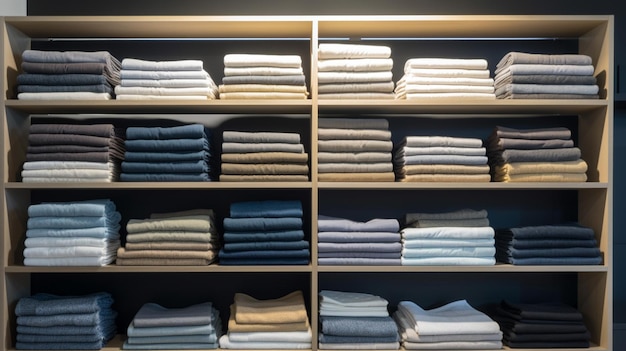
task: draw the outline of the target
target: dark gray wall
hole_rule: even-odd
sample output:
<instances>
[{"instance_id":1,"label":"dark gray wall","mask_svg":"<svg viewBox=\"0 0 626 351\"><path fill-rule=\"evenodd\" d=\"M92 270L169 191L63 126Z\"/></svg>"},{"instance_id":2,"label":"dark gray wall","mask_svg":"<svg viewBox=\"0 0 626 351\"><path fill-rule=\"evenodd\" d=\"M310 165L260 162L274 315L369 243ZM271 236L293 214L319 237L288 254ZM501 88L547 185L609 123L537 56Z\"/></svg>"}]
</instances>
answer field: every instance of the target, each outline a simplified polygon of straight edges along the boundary
<instances>
[{"instance_id":1,"label":"dark gray wall","mask_svg":"<svg viewBox=\"0 0 626 351\"><path fill-rule=\"evenodd\" d=\"M213 1L199 0L112 0L97 3L81 0L28 0L28 15L309 15L365 15L370 14L383 15L470 14L551 14L558 15L577 14L581 15L602 14L615 14L615 55L616 73L622 71L617 80L615 115L614 176L615 181L614 208L614 256L615 260L614 281L614 302L615 322L621 324L615 335L615 350L626 349L626 331L620 327L626 323L626 283L617 277L622 276L626 270L626 234L623 233L626 227L626 217L621 215L626 209L626 184L619 181L626 173L626 138L620 137L626 135L626 47L626 11L619 1L611 0L558 0L552 1L538 0L512 1L492 0L389 0L385 1L367 0L275 0L268 1L246 0Z\"/></svg>"}]
</instances>

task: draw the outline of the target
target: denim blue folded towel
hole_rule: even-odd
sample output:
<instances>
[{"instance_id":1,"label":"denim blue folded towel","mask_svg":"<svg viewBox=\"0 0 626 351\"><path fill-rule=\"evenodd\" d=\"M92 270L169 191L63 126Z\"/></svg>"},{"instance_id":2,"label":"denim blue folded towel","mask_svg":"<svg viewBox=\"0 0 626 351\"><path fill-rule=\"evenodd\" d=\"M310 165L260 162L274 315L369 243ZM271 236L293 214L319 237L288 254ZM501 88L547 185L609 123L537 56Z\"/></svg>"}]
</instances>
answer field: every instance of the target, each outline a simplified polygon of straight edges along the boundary
<instances>
[{"instance_id":1,"label":"denim blue folded towel","mask_svg":"<svg viewBox=\"0 0 626 351\"><path fill-rule=\"evenodd\" d=\"M100 292L83 296L61 296L45 293L41 293L28 297L21 298L16 305L15 312L16 316L38 315L77 314L87 314L101 311L105 309L110 309L113 303L113 299L111 294L106 292Z\"/></svg>"},{"instance_id":2,"label":"denim blue folded towel","mask_svg":"<svg viewBox=\"0 0 626 351\"><path fill-rule=\"evenodd\" d=\"M223 223L225 231L238 232L250 232L269 231L292 230L297 230L302 229L302 218L293 217L273 218L232 218L226 217Z\"/></svg>"},{"instance_id":3,"label":"denim blue folded towel","mask_svg":"<svg viewBox=\"0 0 626 351\"><path fill-rule=\"evenodd\" d=\"M303 215L302 205L300 201L281 201L270 200L266 201L259 201L239 202L231 204L230 209L230 218L267 217L275 218L280 217L302 217Z\"/></svg>"},{"instance_id":4,"label":"denim blue folded towel","mask_svg":"<svg viewBox=\"0 0 626 351\"><path fill-rule=\"evenodd\" d=\"M207 128L200 124L191 124L187 125L168 127L129 127L126 131L126 137L128 140L139 139L167 140L168 139L189 139L208 138L209 133Z\"/></svg>"},{"instance_id":5,"label":"denim blue folded towel","mask_svg":"<svg viewBox=\"0 0 626 351\"><path fill-rule=\"evenodd\" d=\"M114 202L109 199L96 199L92 200L71 202L47 202L31 205L28 208L28 213L29 217L47 217L51 216L56 217L84 216L91 217L104 217L116 212L116 207Z\"/></svg>"}]
</instances>

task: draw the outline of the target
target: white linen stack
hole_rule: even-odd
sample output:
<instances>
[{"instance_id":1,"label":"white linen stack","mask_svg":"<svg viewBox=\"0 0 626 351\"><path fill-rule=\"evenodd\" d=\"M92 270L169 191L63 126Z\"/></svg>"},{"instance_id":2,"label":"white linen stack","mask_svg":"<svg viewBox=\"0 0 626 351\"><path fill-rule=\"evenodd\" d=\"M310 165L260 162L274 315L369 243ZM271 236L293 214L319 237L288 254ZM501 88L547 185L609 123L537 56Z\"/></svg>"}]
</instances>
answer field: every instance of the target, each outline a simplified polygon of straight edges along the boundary
<instances>
[{"instance_id":1,"label":"white linen stack","mask_svg":"<svg viewBox=\"0 0 626 351\"><path fill-rule=\"evenodd\" d=\"M486 150L481 139L449 136L405 136L395 148L393 153L394 157L393 162L397 180L403 182L489 182L491 178Z\"/></svg>"},{"instance_id":2,"label":"white linen stack","mask_svg":"<svg viewBox=\"0 0 626 351\"><path fill-rule=\"evenodd\" d=\"M495 81L496 95L498 99L599 99L599 88L594 75L595 70L591 56L579 54L539 54L519 52L508 52L497 65L495 72Z\"/></svg>"},{"instance_id":3,"label":"white linen stack","mask_svg":"<svg viewBox=\"0 0 626 351\"><path fill-rule=\"evenodd\" d=\"M121 64L121 84L115 87L116 100L199 100L216 99L218 95L218 88L208 72L203 69L203 61L191 59L187 60L161 61L153 61L130 58L124 58Z\"/></svg>"},{"instance_id":4,"label":"white linen stack","mask_svg":"<svg viewBox=\"0 0 626 351\"><path fill-rule=\"evenodd\" d=\"M487 60L483 59L441 58L410 58L405 63L403 76L397 83L394 91L397 99L461 99L465 100L482 99L495 99L493 78L491 78Z\"/></svg>"},{"instance_id":5,"label":"white linen stack","mask_svg":"<svg viewBox=\"0 0 626 351\"><path fill-rule=\"evenodd\" d=\"M319 311L321 328L318 337L319 349L355 350L360 349L384 349L389 350L400 349L398 327L388 311L388 301L380 296L366 293L323 290L319 293L320 301L320 307Z\"/></svg>"},{"instance_id":6,"label":"white linen stack","mask_svg":"<svg viewBox=\"0 0 626 351\"><path fill-rule=\"evenodd\" d=\"M402 301L398 304L398 308L393 317L398 325L401 335L401 343L404 349L409 350L436 349L459 350L464 349L502 349L502 333L498 324L487 315L475 309L465 300L458 300L437 308L426 310L411 301Z\"/></svg>"},{"instance_id":7,"label":"white linen stack","mask_svg":"<svg viewBox=\"0 0 626 351\"><path fill-rule=\"evenodd\" d=\"M223 84L219 85L220 99L307 99L308 93L302 66L302 58L298 55L241 54L226 54L224 58L224 73Z\"/></svg>"},{"instance_id":8,"label":"white linen stack","mask_svg":"<svg viewBox=\"0 0 626 351\"><path fill-rule=\"evenodd\" d=\"M391 49L386 46L354 44L322 43L318 49L318 98L323 99L394 99L393 90L394 86L392 74L393 61L391 57Z\"/></svg>"}]
</instances>

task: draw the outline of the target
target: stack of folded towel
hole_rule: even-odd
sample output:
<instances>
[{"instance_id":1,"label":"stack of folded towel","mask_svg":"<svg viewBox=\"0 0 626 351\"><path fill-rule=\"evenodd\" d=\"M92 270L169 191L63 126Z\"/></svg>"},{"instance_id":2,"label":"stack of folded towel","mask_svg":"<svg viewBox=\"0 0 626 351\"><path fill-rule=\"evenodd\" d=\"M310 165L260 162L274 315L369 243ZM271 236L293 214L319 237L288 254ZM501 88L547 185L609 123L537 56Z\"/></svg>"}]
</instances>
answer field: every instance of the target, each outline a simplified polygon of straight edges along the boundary
<instances>
[{"instance_id":1,"label":"stack of folded towel","mask_svg":"<svg viewBox=\"0 0 626 351\"><path fill-rule=\"evenodd\" d=\"M498 126L493 131L487 140L487 148L493 181L508 182L583 182L587 180L586 172L588 167L586 162L581 157L581 150L575 146L571 138L571 131L565 127L525 129L517 129Z\"/></svg>"},{"instance_id":2,"label":"stack of folded towel","mask_svg":"<svg viewBox=\"0 0 626 351\"><path fill-rule=\"evenodd\" d=\"M495 264L495 248L494 229L489 226L488 214L486 210L463 209L456 211L437 213L406 213L405 228L401 230L402 242L402 265L491 265Z\"/></svg>"},{"instance_id":3,"label":"stack of folded towel","mask_svg":"<svg viewBox=\"0 0 626 351\"><path fill-rule=\"evenodd\" d=\"M91 293L93 294L74 296L62 296L44 293L40 293L19 299L15 308L17 319L16 349L33 350L101 350L115 335L117 330L115 320L117 312L112 309L113 299L110 293L104 292Z\"/></svg>"},{"instance_id":4,"label":"stack of folded towel","mask_svg":"<svg viewBox=\"0 0 626 351\"><path fill-rule=\"evenodd\" d=\"M213 178L212 174L211 159L210 131L204 126L200 124L190 124L181 126L165 127L127 127L125 144L126 152L121 167L120 180L129 182L140 181L209 181Z\"/></svg>"},{"instance_id":5,"label":"stack of folded towel","mask_svg":"<svg viewBox=\"0 0 626 351\"><path fill-rule=\"evenodd\" d=\"M309 181L308 156L301 141L299 133L277 132L259 132L223 131L220 181Z\"/></svg>"},{"instance_id":6,"label":"stack of folded towel","mask_svg":"<svg viewBox=\"0 0 626 351\"><path fill-rule=\"evenodd\" d=\"M113 202L108 199L91 200L67 202L47 202L30 205L28 209L28 215L24 254L24 265L29 266L103 266L111 263L115 260L117 250L120 245L120 238L119 233L121 216Z\"/></svg>"},{"instance_id":7,"label":"stack of folded towel","mask_svg":"<svg viewBox=\"0 0 626 351\"><path fill-rule=\"evenodd\" d=\"M303 223L303 213L301 201L292 200L267 200L263 201L249 201L233 203L230 207L230 217L224 218L224 228L223 247L219 254L220 265L301 265L308 264L310 256L309 242L304 240Z\"/></svg>"},{"instance_id":8,"label":"stack of folded towel","mask_svg":"<svg viewBox=\"0 0 626 351\"><path fill-rule=\"evenodd\" d=\"M481 139L444 136L405 136L393 151L394 157L394 168L397 180L404 182L489 182L491 178L489 172L488 158Z\"/></svg>"},{"instance_id":9,"label":"stack of folded towel","mask_svg":"<svg viewBox=\"0 0 626 351\"><path fill-rule=\"evenodd\" d=\"M594 67L590 56L579 54L539 54L519 52L508 52L496 66L494 83L497 98L502 99L598 99L599 88L594 75Z\"/></svg>"},{"instance_id":10,"label":"stack of folded towel","mask_svg":"<svg viewBox=\"0 0 626 351\"><path fill-rule=\"evenodd\" d=\"M318 220L318 265L401 265L400 259L402 247L398 219L374 219L364 222L360 222L347 219L319 215Z\"/></svg>"},{"instance_id":11,"label":"stack of folded towel","mask_svg":"<svg viewBox=\"0 0 626 351\"><path fill-rule=\"evenodd\" d=\"M365 293L323 290L319 293L320 301L320 316L319 349L341 349L345 350L368 349L374 350L378 349L395 350L400 348L398 327L388 312L388 301L380 296Z\"/></svg>"},{"instance_id":12,"label":"stack of folded towel","mask_svg":"<svg viewBox=\"0 0 626 351\"><path fill-rule=\"evenodd\" d=\"M278 298L261 300L242 293L235 293L234 302L230 307L230 316L228 322L228 332L219 338L220 349L312 349L312 333L303 297L302 291L298 290Z\"/></svg>"},{"instance_id":13,"label":"stack of folded towel","mask_svg":"<svg viewBox=\"0 0 626 351\"><path fill-rule=\"evenodd\" d=\"M405 63L403 77L397 82L395 90L396 99L449 99L453 100L464 99L495 99L494 79L490 77L487 60L483 59L439 58L410 58Z\"/></svg>"},{"instance_id":14,"label":"stack of folded towel","mask_svg":"<svg viewBox=\"0 0 626 351\"><path fill-rule=\"evenodd\" d=\"M318 98L323 99L394 99L393 91L394 87L392 76L393 61L391 57L391 49L386 46L355 44L321 43L318 49Z\"/></svg>"},{"instance_id":15,"label":"stack of folded towel","mask_svg":"<svg viewBox=\"0 0 626 351\"><path fill-rule=\"evenodd\" d=\"M25 160L21 174L23 182L111 182L118 179L120 171L120 163L124 156L124 132L110 124L77 125L71 124L45 124L33 124L29 127L28 146Z\"/></svg>"},{"instance_id":16,"label":"stack of folded towel","mask_svg":"<svg viewBox=\"0 0 626 351\"><path fill-rule=\"evenodd\" d=\"M552 303L514 303L507 301L502 301L497 306L488 306L486 311L492 318L498 322L503 333L503 343L510 348L532 349L537 348L549 349L586 348L590 347L590 334L584 323L582 314L575 308L560 302Z\"/></svg>"},{"instance_id":17,"label":"stack of folded towel","mask_svg":"<svg viewBox=\"0 0 626 351\"><path fill-rule=\"evenodd\" d=\"M392 182L396 179L393 170L393 164L391 160L393 145L387 119L374 118L370 119L360 118L319 118L318 125L318 181L387 181Z\"/></svg>"},{"instance_id":18,"label":"stack of folded towel","mask_svg":"<svg viewBox=\"0 0 626 351\"><path fill-rule=\"evenodd\" d=\"M528 226L496 230L496 257L499 262L517 265L597 265L602 263L602 254L598 246L593 229L576 224Z\"/></svg>"},{"instance_id":19,"label":"stack of folded towel","mask_svg":"<svg viewBox=\"0 0 626 351\"><path fill-rule=\"evenodd\" d=\"M155 303L146 303L140 308L127 328L127 337L121 349L130 350L157 350L218 349L218 338L222 335L222 326L219 313L213 306L211 302L206 302L179 308L167 308Z\"/></svg>"},{"instance_id":20,"label":"stack of folded towel","mask_svg":"<svg viewBox=\"0 0 626 351\"><path fill-rule=\"evenodd\" d=\"M113 95L113 87L119 83L121 63L107 51L88 52L78 51L45 51L28 49L22 53L22 71L17 78L17 98L21 100L110 100Z\"/></svg>"},{"instance_id":21,"label":"stack of folded towel","mask_svg":"<svg viewBox=\"0 0 626 351\"><path fill-rule=\"evenodd\" d=\"M215 260L220 247L218 235L214 222L214 212L209 209L196 209L179 212L152 213L148 219L130 219L126 226L127 233L125 246L118 249L116 265L209 265Z\"/></svg>"},{"instance_id":22,"label":"stack of folded towel","mask_svg":"<svg viewBox=\"0 0 626 351\"><path fill-rule=\"evenodd\" d=\"M398 310L392 315L399 327L403 348L407 350L438 349L454 350L469 349L502 349L502 333L497 322L486 314L474 308L465 300L458 300L437 308L426 310L411 301L401 301L398 305Z\"/></svg>"},{"instance_id":23,"label":"stack of folded towel","mask_svg":"<svg viewBox=\"0 0 626 351\"><path fill-rule=\"evenodd\" d=\"M199 60L151 61L132 58L124 58L121 63L121 83L115 86L116 100L151 100L155 99L176 100L197 100L218 99L218 88L208 72L203 69L203 61Z\"/></svg>"},{"instance_id":24,"label":"stack of folded towel","mask_svg":"<svg viewBox=\"0 0 626 351\"><path fill-rule=\"evenodd\" d=\"M226 54L224 58L224 77L219 87L220 99L306 99L308 95L307 88L303 71L301 57L297 55L246 54Z\"/></svg>"}]
</instances>

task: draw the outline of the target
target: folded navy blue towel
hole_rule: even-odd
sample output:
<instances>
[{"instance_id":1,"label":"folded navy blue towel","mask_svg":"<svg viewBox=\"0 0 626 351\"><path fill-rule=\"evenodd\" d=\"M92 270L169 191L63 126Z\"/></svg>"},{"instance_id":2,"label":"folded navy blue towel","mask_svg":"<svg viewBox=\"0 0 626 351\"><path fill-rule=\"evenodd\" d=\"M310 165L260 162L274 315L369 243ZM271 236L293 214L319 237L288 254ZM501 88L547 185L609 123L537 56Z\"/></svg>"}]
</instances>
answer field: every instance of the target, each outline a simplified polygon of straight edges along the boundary
<instances>
[{"instance_id":1,"label":"folded navy blue towel","mask_svg":"<svg viewBox=\"0 0 626 351\"><path fill-rule=\"evenodd\" d=\"M226 217L223 223L225 231L238 232L252 232L269 231L292 230L298 230L302 229L302 218L293 217L275 218L232 218Z\"/></svg>"},{"instance_id":2,"label":"folded navy blue towel","mask_svg":"<svg viewBox=\"0 0 626 351\"><path fill-rule=\"evenodd\" d=\"M225 242L222 249L226 252L259 250L292 250L309 249L309 242L302 240L298 241L271 241L249 242L239 242L233 243L229 242Z\"/></svg>"},{"instance_id":3,"label":"folded navy blue towel","mask_svg":"<svg viewBox=\"0 0 626 351\"><path fill-rule=\"evenodd\" d=\"M147 139L126 139L125 144L126 150L131 151L166 152L197 151L209 150L210 146L209 141L205 138L197 138L193 139L169 139L165 140Z\"/></svg>"},{"instance_id":4,"label":"folded navy blue towel","mask_svg":"<svg viewBox=\"0 0 626 351\"><path fill-rule=\"evenodd\" d=\"M111 294L106 292L100 292L82 296L63 296L41 293L28 297L21 298L16 305L15 312L16 316L37 315L77 314L88 314L110 309L113 303L113 299Z\"/></svg>"},{"instance_id":5,"label":"folded navy blue towel","mask_svg":"<svg viewBox=\"0 0 626 351\"><path fill-rule=\"evenodd\" d=\"M126 131L126 138L130 140L140 139L149 140L186 139L196 139L203 138L207 139L209 136L209 131L204 125L198 124L191 124L187 125L168 127L129 127Z\"/></svg>"},{"instance_id":6,"label":"folded navy blue towel","mask_svg":"<svg viewBox=\"0 0 626 351\"><path fill-rule=\"evenodd\" d=\"M179 152L144 152L126 151L124 155L124 160L130 162L176 162L193 161L208 160L211 155L210 151L202 150L201 151Z\"/></svg>"},{"instance_id":7,"label":"folded navy blue towel","mask_svg":"<svg viewBox=\"0 0 626 351\"><path fill-rule=\"evenodd\" d=\"M231 204L230 209L230 218L237 218L260 217L270 217L274 218L279 217L302 217L303 215L302 205L300 201L294 200L281 201L275 200L268 200L264 201L257 201L239 202Z\"/></svg>"},{"instance_id":8,"label":"folded navy blue towel","mask_svg":"<svg viewBox=\"0 0 626 351\"><path fill-rule=\"evenodd\" d=\"M304 239L304 234L303 230L287 230L283 231L254 232L225 232L223 235L224 242L232 243L245 242L281 241L298 241Z\"/></svg>"},{"instance_id":9,"label":"folded navy blue towel","mask_svg":"<svg viewBox=\"0 0 626 351\"><path fill-rule=\"evenodd\" d=\"M209 172L210 168L208 164L205 160L177 162L146 162L126 161L126 160L121 163L121 171L124 173L156 173L154 174L163 173L205 173Z\"/></svg>"}]
</instances>

